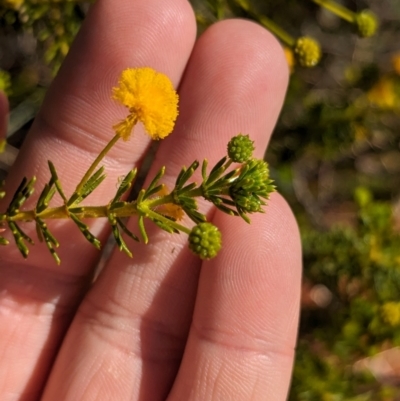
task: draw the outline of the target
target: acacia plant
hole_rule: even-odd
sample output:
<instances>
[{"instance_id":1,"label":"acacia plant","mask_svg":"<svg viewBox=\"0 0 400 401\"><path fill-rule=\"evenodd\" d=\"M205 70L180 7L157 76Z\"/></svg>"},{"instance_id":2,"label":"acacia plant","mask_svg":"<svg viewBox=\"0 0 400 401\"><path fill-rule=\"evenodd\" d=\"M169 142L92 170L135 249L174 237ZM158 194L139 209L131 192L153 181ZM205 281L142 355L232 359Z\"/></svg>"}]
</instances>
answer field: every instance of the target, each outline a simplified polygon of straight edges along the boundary
<instances>
[{"instance_id":1,"label":"acacia plant","mask_svg":"<svg viewBox=\"0 0 400 401\"><path fill-rule=\"evenodd\" d=\"M143 188L134 200L126 200L126 196L137 174L137 168L130 170L120 183L114 196L102 205L83 205L82 203L105 179L104 167L99 166L103 158L118 140L128 141L136 124L140 121L153 140L163 139L172 132L178 113L178 96L168 77L148 67L127 69L122 72L118 86L114 88L112 97L129 110L127 117L113 126L114 135L90 166L70 196L64 193L54 162L48 161L50 175L48 183L42 188L34 209L24 209L24 205L34 192L35 178L24 178L12 198L7 208L0 216L2 231L10 231L23 257L27 258L29 253L28 244L33 244L33 239L25 233L22 226L25 222L35 224L38 239L45 242L56 262L61 263L56 249L59 245L58 240L51 234L47 221L57 219L70 219L76 224L77 228L92 245L100 250L101 244L83 220L102 218L108 219L113 235L120 250L132 256L123 234L138 242L140 237L128 230L123 218L138 215L138 229L143 241L147 243L149 239L145 227L145 219L150 220L162 229L170 233L182 232L189 235L189 248L203 260L215 257L221 246L221 235L217 227L207 221L206 216L198 210L196 198L201 197L213 203L217 208L230 215L240 216L249 223L248 213L262 212L262 207L274 189L266 161L252 158L253 143L247 135L236 135L227 145L227 155L209 170L207 159L203 160L201 167L202 182L198 184L189 180L201 164L196 160L188 168L183 167L176 180L174 188L170 191L160 182L166 167L161 168L147 188ZM179 223L185 213L196 225L191 229ZM59 195L62 204L56 206L50 205L55 195ZM9 245L9 240L0 236L0 245ZM239 163L238 168L230 168L233 163Z\"/></svg>"}]
</instances>

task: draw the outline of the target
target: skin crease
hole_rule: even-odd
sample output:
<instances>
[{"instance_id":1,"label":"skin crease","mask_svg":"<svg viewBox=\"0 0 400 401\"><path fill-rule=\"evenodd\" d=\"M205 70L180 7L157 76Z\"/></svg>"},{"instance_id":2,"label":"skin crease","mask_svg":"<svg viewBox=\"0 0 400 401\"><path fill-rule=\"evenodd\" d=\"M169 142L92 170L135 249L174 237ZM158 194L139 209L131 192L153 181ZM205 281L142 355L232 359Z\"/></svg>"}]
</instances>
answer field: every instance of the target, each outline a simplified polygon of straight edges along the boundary
<instances>
[{"instance_id":1,"label":"skin crease","mask_svg":"<svg viewBox=\"0 0 400 401\"><path fill-rule=\"evenodd\" d=\"M68 221L49 226L60 243L61 266L57 266L43 245L35 245L25 262L12 245L0 249L0 397L2 401L151 400L186 401L199 400L277 401L286 399L290 381L297 332L301 271L301 250L298 229L290 208L279 194L273 194L264 213L251 216L251 225L217 211L201 202L201 208L223 233L223 247L216 259L202 262L187 249L186 235L170 235L148 224L150 244L132 244L133 260L118 252L114 253L94 284L89 284L99 254ZM225 155L228 140L239 132L248 133L255 142L257 157L262 157L282 106L288 78L287 66L280 46L270 33L252 22L241 20L225 20L210 27L197 41L193 10L186 0L119 0L98 0L91 10L63 66L48 93L43 106L8 177L6 189L10 195L26 171L37 176L37 192L48 179L46 160L55 162L64 190L69 194L94 158L112 136L111 126L124 117L126 111L109 98L123 68L149 66L168 75L180 92L180 112L174 133L161 142L148 179L164 164L167 169L164 182L171 188L180 167L207 156L210 166ZM95 205L114 194L116 179L141 161L151 141L138 126L129 142L119 142L103 161L108 178L90 200ZM96 233L103 241L108 235L107 224L96 223ZM8 108L0 106L0 123ZM129 225L136 232L135 221ZM7 198L0 206L4 210Z\"/></svg>"}]
</instances>

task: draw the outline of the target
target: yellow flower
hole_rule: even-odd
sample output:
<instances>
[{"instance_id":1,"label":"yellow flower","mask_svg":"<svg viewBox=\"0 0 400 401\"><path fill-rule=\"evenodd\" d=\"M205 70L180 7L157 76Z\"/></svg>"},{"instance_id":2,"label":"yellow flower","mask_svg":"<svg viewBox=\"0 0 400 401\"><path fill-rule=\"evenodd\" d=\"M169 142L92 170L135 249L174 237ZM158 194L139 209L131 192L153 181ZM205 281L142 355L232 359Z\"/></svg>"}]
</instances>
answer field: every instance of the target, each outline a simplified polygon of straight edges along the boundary
<instances>
[{"instance_id":1,"label":"yellow flower","mask_svg":"<svg viewBox=\"0 0 400 401\"><path fill-rule=\"evenodd\" d=\"M396 99L396 95L395 93L393 81L387 77L383 77L371 88L367 94L368 100L380 108L385 109L390 109L395 107Z\"/></svg>"},{"instance_id":2,"label":"yellow flower","mask_svg":"<svg viewBox=\"0 0 400 401\"><path fill-rule=\"evenodd\" d=\"M396 326L400 325L400 303L398 302L388 302L381 306L381 315L384 321L390 325L391 326Z\"/></svg>"},{"instance_id":3,"label":"yellow flower","mask_svg":"<svg viewBox=\"0 0 400 401\"><path fill-rule=\"evenodd\" d=\"M142 122L147 133L154 139L161 139L166 137L172 132L178 113L178 96L169 78L165 75L156 71L149 67L142 67L144 68L127 69L123 71L120 78L118 87L113 88L113 99L117 100L129 109L129 114L126 119L117 124L113 127L117 134L125 140L129 139L132 129L137 122Z\"/></svg>"},{"instance_id":4,"label":"yellow flower","mask_svg":"<svg viewBox=\"0 0 400 401\"><path fill-rule=\"evenodd\" d=\"M6 147L6 143L7 143L5 139L0 139L0 154L4 153Z\"/></svg>"},{"instance_id":5,"label":"yellow flower","mask_svg":"<svg viewBox=\"0 0 400 401\"><path fill-rule=\"evenodd\" d=\"M321 48L319 42L312 38L307 36L303 36L298 38L294 44L293 49L298 62L303 67L308 67L308 68L316 66L319 62L321 58Z\"/></svg>"},{"instance_id":6,"label":"yellow flower","mask_svg":"<svg viewBox=\"0 0 400 401\"><path fill-rule=\"evenodd\" d=\"M396 52L392 57L392 65L394 70L396 74L400 76L400 52Z\"/></svg>"},{"instance_id":7,"label":"yellow flower","mask_svg":"<svg viewBox=\"0 0 400 401\"><path fill-rule=\"evenodd\" d=\"M11 94L11 81L10 74L6 71L0 69L0 91L2 91L9 95Z\"/></svg>"},{"instance_id":8,"label":"yellow flower","mask_svg":"<svg viewBox=\"0 0 400 401\"><path fill-rule=\"evenodd\" d=\"M24 0L5 0L4 2L6 7L8 7L14 10L19 10Z\"/></svg>"},{"instance_id":9,"label":"yellow flower","mask_svg":"<svg viewBox=\"0 0 400 401\"><path fill-rule=\"evenodd\" d=\"M285 57L289 67L290 73L293 73L294 69L295 62L295 58L292 49L286 46L283 47Z\"/></svg>"},{"instance_id":10,"label":"yellow flower","mask_svg":"<svg viewBox=\"0 0 400 401\"><path fill-rule=\"evenodd\" d=\"M366 139L367 135L367 130L362 124L354 123L353 125L352 123L352 128L354 135L356 141L362 141Z\"/></svg>"}]
</instances>

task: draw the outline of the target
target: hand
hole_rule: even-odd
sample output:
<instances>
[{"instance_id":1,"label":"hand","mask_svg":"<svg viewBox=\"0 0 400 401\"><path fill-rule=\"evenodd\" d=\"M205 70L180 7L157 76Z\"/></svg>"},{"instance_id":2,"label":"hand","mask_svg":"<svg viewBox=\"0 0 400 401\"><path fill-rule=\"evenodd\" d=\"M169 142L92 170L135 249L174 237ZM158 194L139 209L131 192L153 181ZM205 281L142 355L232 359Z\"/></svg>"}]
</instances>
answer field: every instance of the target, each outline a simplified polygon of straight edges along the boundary
<instances>
[{"instance_id":1,"label":"hand","mask_svg":"<svg viewBox=\"0 0 400 401\"><path fill-rule=\"evenodd\" d=\"M1 249L0 264L0 397L2 401L61 400L65 401L184 400L284 400L287 395L293 360L298 317L301 267L298 229L289 207L277 193L272 195L265 214L253 215L251 225L202 205L202 209L221 230L224 246L216 259L202 262L188 250L186 235L171 235L149 225L150 244L132 244L134 259L115 251L93 285L93 272L100 255L69 220L50 225L60 244L61 267L55 264L44 245L36 244L25 262L13 244ZM150 172L151 177L163 164L168 168L163 182L172 184L181 166L206 157L213 164L224 154L228 140L237 133L247 133L255 141L257 157L262 157L282 104L287 80L287 67L279 43L266 31L254 23L238 20L218 22L195 41L196 27L192 9L186 0L98 0L91 10L59 74L50 88L43 106L8 177L7 193L11 195L23 176L37 175L37 188L42 188L49 177L46 160L53 160L66 193L71 192L89 165L113 134L111 126L125 116L126 111L110 99L111 88L116 85L120 72L127 67L150 66L168 75L180 91L180 113L175 132L161 143ZM118 143L103 161L108 178L93 195L92 202L107 199L114 193L117 178L142 161L150 142L150 138L137 127L130 141ZM93 222L92 230L104 243L109 233L105 221Z\"/></svg>"}]
</instances>

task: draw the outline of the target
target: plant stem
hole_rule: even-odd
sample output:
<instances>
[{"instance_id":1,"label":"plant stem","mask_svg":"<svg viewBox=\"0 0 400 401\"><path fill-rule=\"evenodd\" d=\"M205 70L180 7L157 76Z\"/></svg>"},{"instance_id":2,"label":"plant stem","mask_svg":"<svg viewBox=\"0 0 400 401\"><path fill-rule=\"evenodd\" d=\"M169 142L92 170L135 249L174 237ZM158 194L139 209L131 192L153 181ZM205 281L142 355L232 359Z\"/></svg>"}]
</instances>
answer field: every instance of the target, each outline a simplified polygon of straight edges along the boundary
<instances>
[{"instance_id":1,"label":"plant stem","mask_svg":"<svg viewBox=\"0 0 400 401\"><path fill-rule=\"evenodd\" d=\"M330 11L336 15L347 21L351 23L354 23L355 19L355 13L343 6L331 0L312 0L313 2Z\"/></svg>"},{"instance_id":2,"label":"plant stem","mask_svg":"<svg viewBox=\"0 0 400 401\"><path fill-rule=\"evenodd\" d=\"M284 30L278 25L274 22L265 16L261 15L257 16L257 15L254 16L257 18L261 25L262 25L274 34L284 43L289 47L293 47L296 41L293 37Z\"/></svg>"},{"instance_id":3,"label":"plant stem","mask_svg":"<svg viewBox=\"0 0 400 401\"><path fill-rule=\"evenodd\" d=\"M67 209L64 205L59 207L49 208L38 214L35 210L22 211L10 217L6 217L1 221L33 221L37 217L41 219L69 219L71 213L78 217L79 219L96 218L106 218L110 213L108 205L102 206L94 206L70 207ZM111 211L111 213L117 217L129 217L138 214L138 212L135 201L124 205Z\"/></svg>"},{"instance_id":4,"label":"plant stem","mask_svg":"<svg viewBox=\"0 0 400 401\"><path fill-rule=\"evenodd\" d=\"M77 186L74 193L76 193L80 194L80 192L85 184L92 174L100 162L112 147L113 147L120 137L117 133L100 153L89 168Z\"/></svg>"},{"instance_id":5,"label":"plant stem","mask_svg":"<svg viewBox=\"0 0 400 401\"><path fill-rule=\"evenodd\" d=\"M150 209L154 209L155 207L170 203L171 203L175 204L173 196L171 192L170 194L153 199L151 198L144 201L143 201L147 206Z\"/></svg>"},{"instance_id":6,"label":"plant stem","mask_svg":"<svg viewBox=\"0 0 400 401\"><path fill-rule=\"evenodd\" d=\"M289 47L293 47L296 41L293 37L284 30L277 24L265 16L257 14L254 10L252 10L249 3L240 1L235 1L239 6L253 18L270 31L274 34L284 43Z\"/></svg>"}]
</instances>

